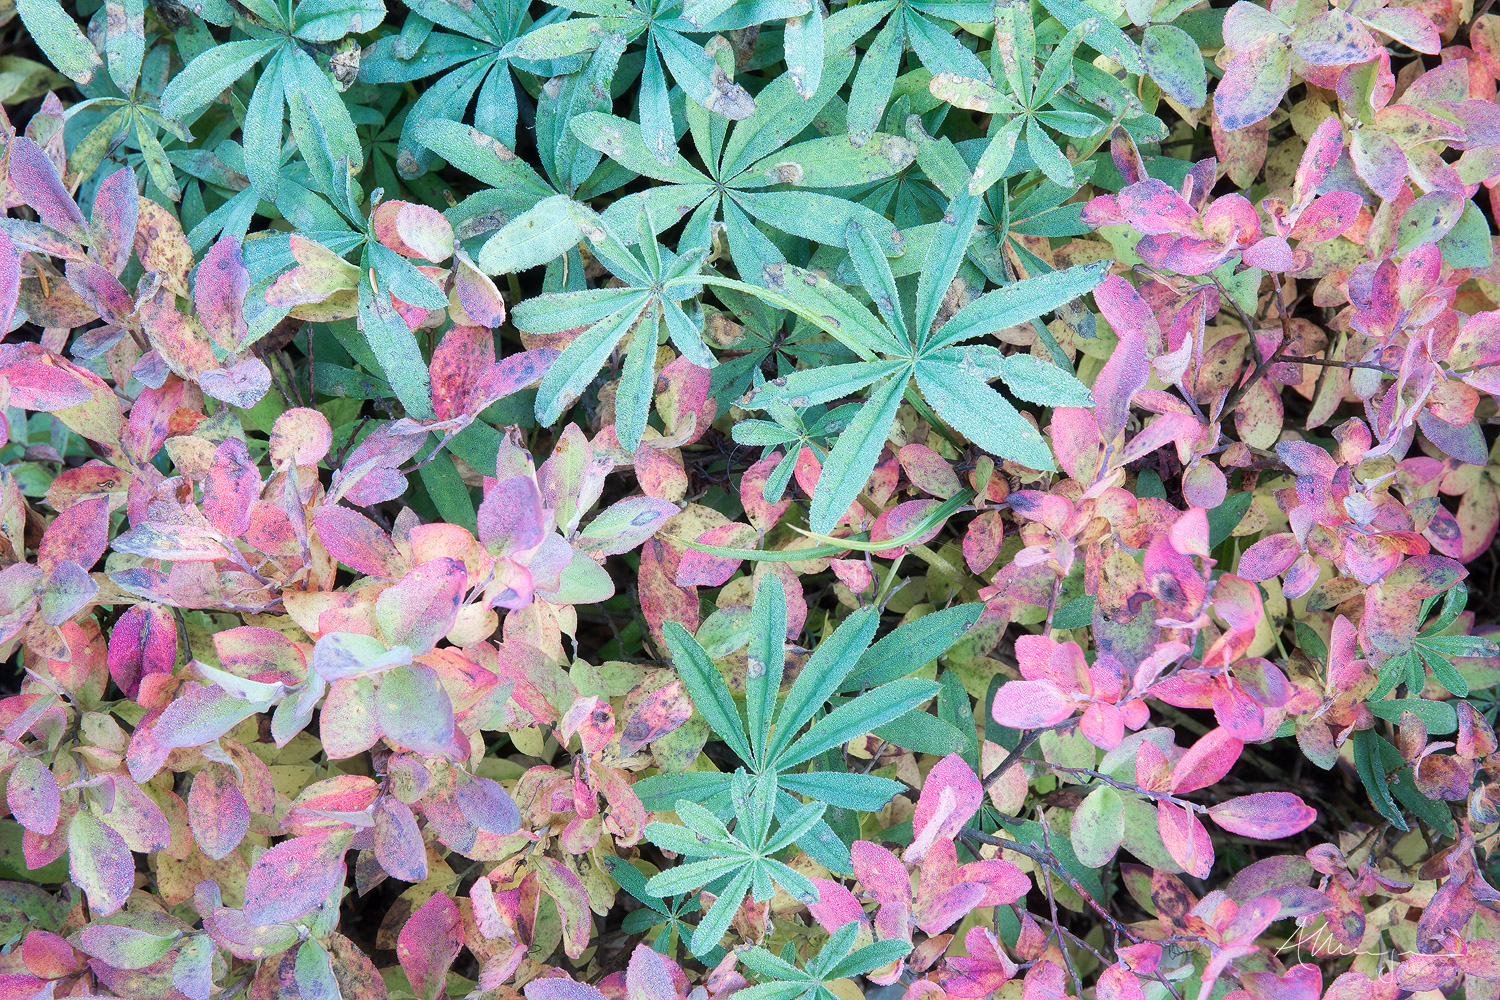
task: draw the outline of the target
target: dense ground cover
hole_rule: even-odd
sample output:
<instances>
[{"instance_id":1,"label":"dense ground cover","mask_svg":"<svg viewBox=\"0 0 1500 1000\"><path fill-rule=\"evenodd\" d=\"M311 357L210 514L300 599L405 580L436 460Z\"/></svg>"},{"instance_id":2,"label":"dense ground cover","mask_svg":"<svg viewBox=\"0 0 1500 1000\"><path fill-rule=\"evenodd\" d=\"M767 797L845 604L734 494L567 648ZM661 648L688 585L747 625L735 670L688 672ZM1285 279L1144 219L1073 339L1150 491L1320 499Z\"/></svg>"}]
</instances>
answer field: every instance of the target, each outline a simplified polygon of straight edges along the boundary
<instances>
[{"instance_id":1,"label":"dense ground cover","mask_svg":"<svg viewBox=\"0 0 1500 1000\"><path fill-rule=\"evenodd\" d=\"M1377 1000L1500 997L1500 590L1500 272L1492 232L1500 173L1500 18L1465 1L879 0L403 0L0 0L8 54L0 56L0 532L0 997L630 1000L1052 1000Z\"/></svg>"}]
</instances>

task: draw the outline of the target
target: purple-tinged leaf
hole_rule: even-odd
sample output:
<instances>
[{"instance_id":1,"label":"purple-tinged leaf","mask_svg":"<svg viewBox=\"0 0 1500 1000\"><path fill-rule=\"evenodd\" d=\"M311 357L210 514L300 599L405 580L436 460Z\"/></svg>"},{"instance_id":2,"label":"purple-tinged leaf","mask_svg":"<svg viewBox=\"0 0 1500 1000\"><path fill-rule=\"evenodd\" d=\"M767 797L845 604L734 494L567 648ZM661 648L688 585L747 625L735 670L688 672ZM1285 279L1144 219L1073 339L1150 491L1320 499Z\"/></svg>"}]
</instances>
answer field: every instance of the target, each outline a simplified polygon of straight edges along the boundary
<instances>
[{"instance_id":1,"label":"purple-tinged leaf","mask_svg":"<svg viewBox=\"0 0 1500 1000\"><path fill-rule=\"evenodd\" d=\"M74 242L84 243L90 240L89 229L82 213L65 187L53 161L30 137L16 137L9 145L9 181L26 205L36 212L43 223Z\"/></svg>"},{"instance_id":2,"label":"purple-tinged leaf","mask_svg":"<svg viewBox=\"0 0 1500 1000\"><path fill-rule=\"evenodd\" d=\"M261 855L249 872L245 887L244 917L253 926L289 922L307 914L322 904L343 881L346 873L344 855L348 842L348 833L333 832L294 837L276 845Z\"/></svg>"},{"instance_id":3,"label":"purple-tinged leaf","mask_svg":"<svg viewBox=\"0 0 1500 1000\"><path fill-rule=\"evenodd\" d=\"M71 880L86 893L93 916L108 916L122 908L134 888L135 860L120 834L85 809L75 814L69 825L67 839Z\"/></svg>"}]
</instances>

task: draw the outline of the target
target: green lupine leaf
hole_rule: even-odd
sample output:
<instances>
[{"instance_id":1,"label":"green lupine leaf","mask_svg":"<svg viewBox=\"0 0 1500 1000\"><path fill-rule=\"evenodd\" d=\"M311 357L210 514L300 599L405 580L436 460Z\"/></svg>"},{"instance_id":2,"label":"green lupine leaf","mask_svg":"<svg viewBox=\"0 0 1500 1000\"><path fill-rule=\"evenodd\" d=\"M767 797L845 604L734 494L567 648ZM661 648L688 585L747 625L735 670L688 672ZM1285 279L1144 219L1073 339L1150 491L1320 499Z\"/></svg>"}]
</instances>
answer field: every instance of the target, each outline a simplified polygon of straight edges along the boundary
<instances>
[{"instance_id":1,"label":"green lupine leaf","mask_svg":"<svg viewBox=\"0 0 1500 1000\"><path fill-rule=\"evenodd\" d=\"M102 64L102 60L92 44L57 0L17 0L15 8L28 32L47 57L58 70L79 84L88 84L97 70Z\"/></svg>"}]
</instances>

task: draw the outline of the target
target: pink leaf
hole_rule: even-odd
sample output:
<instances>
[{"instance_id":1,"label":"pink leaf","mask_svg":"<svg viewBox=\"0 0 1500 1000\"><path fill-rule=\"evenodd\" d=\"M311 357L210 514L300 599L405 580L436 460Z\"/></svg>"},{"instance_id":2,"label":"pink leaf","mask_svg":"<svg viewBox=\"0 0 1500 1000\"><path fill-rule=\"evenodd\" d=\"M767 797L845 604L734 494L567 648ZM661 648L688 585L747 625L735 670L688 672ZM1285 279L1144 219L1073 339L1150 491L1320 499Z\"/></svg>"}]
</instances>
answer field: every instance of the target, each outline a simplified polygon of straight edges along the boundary
<instances>
[{"instance_id":1,"label":"pink leaf","mask_svg":"<svg viewBox=\"0 0 1500 1000\"><path fill-rule=\"evenodd\" d=\"M404 574L404 561L385 533L372 521L350 508L338 506L323 506L313 515L318 537L331 556L361 574L385 578L395 578Z\"/></svg>"},{"instance_id":2,"label":"pink leaf","mask_svg":"<svg viewBox=\"0 0 1500 1000\"><path fill-rule=\"evenodd\" d=\"M551 976L532 980L522 989L527 1000L605 1000L604 994L594 987L561 976Z\"/></svg>"},{"instance_id":3,"label":"pink leaf","mask_svg":"<svg viewBox=\"0 0 1500 1000\"><path fill-rule=\"evenodd\" d=\"M1342 234L1354 224L1362 207L1362 200L1357 193L1348 191L1335 191L1317 198L1307 210L1303 212L1290 232L1289 237L1307 242L1320 242L1332 239ZM1337 123L1339 119L1331 117L1329 121Z\"/></svg>"},{"instance_id":4,"label":"pink leaf","mask_svg":"<svg viewBox=\"0 0 1500 1000\"><path fill-rule=\"evenodd\" d=\"M901 447L898 457L903 470L913 485L932 496L946 500L959 492L962 486L951 465L936 452L922 444L909 444Z\"/></svg>"},{"instance_id":5,"label":"pink leaf","mask_svg":"<svg viewBox=\"0 0 1500 1000\"><path fill-rule=\"evenodd\" d=\"M225 439L216 450L214 464L210 469L204 484L203 509L205 515L218 531L231 538L242 536L250 528L250 507L260 494L261 482L257 464L250 456L243 438L232 436Z\"/></svg>"},{"instance_id":6,"label":"pink leaf","mask_svg":"<svg viewBox=\"0 0 1500 1000\"><path fill-rule=\"evenodd\" d=\"M21 275L20 266L20 253L8 235L0 231L0 338L10 331L19 297Z\"/></svg>"},{"instance_id":7,"label":"pink leaf","mask_svg":"<svg viewBox=\"0 0 1500 1000\"><path fill-rule=\"evenodd\" d=\"M1163 842L1172 858L1188 873L1199 878L1207 878L1211 872L1214 856L1213 846L1206 830L1195 814L1184 808L1168 802L1158 802L1158 828Z\"/></svg>"},{"instance_id":8,"label":"pink leaf","mask_svg":"<svg viewBox=\"0 0 1500 1000\"><path fill-rule=\"evenodd\" d=\"M1148 178L1123 188L1118 197L1119 208L1124 217L1134 228L1147 235L1182 234L1194 232L1199 224L1198 214L1185 202L1180 194L1162 181L1155 178ZM1123 279L1112 277L1104 282L1117 281L1126 284Z\"/></svg>"},{"instance_id":9,"label":"pink leaf","mask_svg":"<svg viewBox=\"0 0 1500 1000\"><path fill-rule=\"evenodd\" d=\"M108 669L115 683L128 698L136 697L142 677L156 673L169 673L174 666L177 650L177 632L176 623L170 612L155 603L129 607L119 618L110 632L108 651Z\"/></svg>"},{"instance_id":10,"label":"pink leaf","mask_svg":"<svg viewBox=\"0 0 1500 1000\"><path fill-rule=\"evenodd\" d=\"M276 845L263 854L251 869L246 880L244 913L246 921L255 926L288 922L305 915L321 905L343 881L345 876L344 854L348 838L337 833L293 837Z\"/></svg>"},{"instance_id":11,"label":"pink leaf","mask_svg":"<svg viewBox=\"0 0 1500 1000\"><path fill-rule=\"evenodd\" d=\"M27 831L49 837L57 827L60 814L60 794L56 780L51 770L33 756L20 759L11 771L6 788L7 801L13 816Z\"/></svg>"},{"instance_id":12,"label":"pink leaf","mask_svg":"<svg viewBox=\"0 0 1500 1000\"><path fill-rule=\"evenodd\" d=\"M528 476L515 476L487 488L478 513L478 538L496 555L526 552L539 546L545 537L546 529L541 496L535 481Z\"/></svg>"},{"instance_id":13,"label":"pink leaf","mask_svg":"<svg viewBox=\"0 0 1500 1000\"><path fill-rule=\"evenodd\" d=\"M908 863L919 862L936 839L951 841L980 807L983 799L983 790L977 777L959 754L953 753L939 761L927 775L912 819L914 838L904 856Z\"/></svg>"},{"instance_id":14,"label":"pink leaf","mask_svg":"<svg viewBox=\"0 0 1500 1000\"><path fill-rule=\"evenodd\" d=\"M1190 792L1212 785L1228 773L1238 759L1243 749L1243 743L1223 728L1216 728L1203 736L1178 760L1172 771L1171 791L1179 793Z\"/></svg>"},{"instance_id":15,"label":"pink leaf","mask_svg":"<svg viewBox=\"0 0 1500 1000\"><path fill-rule=\"evenodd\" d=\"M675 582L681 558L675 548L660 537L653 537L645 542L642 548L639 576L639 595L642 612L655 639L662 643L662 624L667 621L676 621L690 632L696 632L701 617L696 586L681 586Z\"/></svg>"},{"instance_id":16,"label":"pink leaf","mask_svg":"<svg viewBox=\"0 0 1500 1000\"><path fill-rule=\"evenodd\" d=\"M673 967L670 960L659 954L647 943L642 942L636 946L631 955L626 974L627 1000L678 1000L679 995L672 976Z\"/></svg>"},{"instance_id":17,"label":"pink leaf","mask_svg":"<svg viewBox=\"0 0 1500 1000\"><path fill-rule=\"evenodd\" d=\"M780 452L772 452L746 470L741 480L739 492L741 503L751 524L760 532L769 531L789 508L791 503L790 499L782 499L774 503L768 502L764 496L766 482L783 457Z\"/></svg>"},{"instance_id":18,"label":"pink leaf","mask_svg":"<svg viewBox=\"0 0 1500 1000\"><path fill-rule=\"evenodd\" d=\"M1148 383L1150 374L1146 337L1149 332L1156 343L1161 343L1161 335L1154 316L1134 288L1122 278L1110 276L1095 291L1096 301L1119 339L1110 358L1098 375L1092 389L1097 404L1094 413L1102 440L1109 443L1124 429L1132 397Z\"/></svg>"},{"instance_id":19,"label":"pink leaf","mask_svg":"<svg viewBox=\"0 0 1500 1000\"><path fill-rule=\"evenodd\" d=\"M1304 830L1316 820L1317 812L1294 794L1283 792L1263 792L1239 797L1211 807L1208 814L1219 826L1235 834L1265 840L1276 840L1292 836Z\"/></svg>"},{"instance_id":20,"label":"pink leaf","mask_svg":"<svg viewBox=\"0 0 1500 1000\"><path fill-rule=\"evenodd\" d=\"M1301 548L1292 532L1283 532L1261 539L1243 551L1236 569L1238 575L1253 582L1261 582L1280 575L1290 567L1300 553Z\"/></svg>"},{"instance_id":21,"label":"pink leaf","mask_svg":"<svg viewBox=\"0 0 1500 1000\"><path fill-rule=\"evenodd\" d=\"M638 706L624 727L620 750L621 757L628 757L645 745L676 730L690 718L693 710L679 679L672 682L652 693Z\"/></svg>"},{"instance_id":22,"label":"pink leaf","mask_svg":"<svg viewBox=\"0 0 1500 1000\"><path fill-rule=\"evenodd\" d=\"M676 575L676 582L681 586L723 586L742 564L739 558L717 555L690 548L683 552ZM723 548L756 548L757 535L753 528L743 523L731 523L707 529L694 540L698 543Z\"/></svg>"},{"instance_id":23,"label":"pink leaf","mask_svg":"<svg viewBox=\"0 0 1500 1000\"><path fill-rule=\"evenodd\" d=\"M1016 865L1002 859L976 861L962 866L958 872L959 882L980 884L986 892L977 905L983 907L1011 904L1025 896L1031 890L1031 881Z\"/></svg>"},{"instance_id":24,"label":"pink leaf","mask_svg":"<svg viewBox=\"0 0 1500 1000\"><path fill-rule=\"evenodd\" d=\"M1344 135L1343 124L1337 116L1330 115L1322 123L1310 139L1295 174L1294 191L1298 202L1304 202L1315 194L1329 174L1337 164L1344 151Z\"/></svg>"},{"instance_id":25,"label":"pink leaf","mask_svg":"<svg viewBox=\"0 0 1500 1000\"><path fill-rule=\"evenodd\" d=\"M992 710L993 719L1002 725L1020 729L1036 729L1054 725L1072 716L1074 712L1074 702L1049 682L1022 680L1010 680L1000 686Z\"/></svg>"},{"instance_id":26,"label":"pink leaf","mask_svg":"<svg viewBox=\"0 0 1500 1000\"><path fill-rule=\"evenodd\" d=\"M398 960L416 994L424 1000L434 1000L444 992L448 971L463 945L462 922L457 906L446 893L436 893L411 915L398 935L397 946Z\"/></svg>"},{"instance_id":27,"label":"pink leaf","mask_svg":"<svg viewBox=\"0 0 1500 1000\"><path fill-rule=\"evenodd\" d=\"M134 171L122 165L101 182L94 196L90 222L93 255L112 274L119 275L125 268L133 248L133 242L139 215L139 199ZM0 330L5 327L0 321Z\"/></svg>"},{"instance_id":28,"label":"pink leaf","mask_svg":"<svg viewBox=\"0 0 1500 1000\"><path fill-rule=\"evenodd\" d=\"M850 923L856 921L868 927L868 919L858 900L851 891L839 883L815 877L813 881L818 890L818 901L808 905L809 911L822 928L831 933Z\"/></svg>"},{"instance_id":29,"label":"pink leaf","mask_svg":"<svg viewBox=\"0 0 1500 1000\"><path fill-rule=\"evenodd\" d=\"M371 215L371 226L380 242L389 248L407 257L427 260L436 263L446 260L453 253L454 243L452 227L442 213L425 205L396 200L383 201Z\"/></svg>"},{"instance_id":30,"label":"pink leaf","mask_svg":"<svg viewBox=\"0 0 1500 1000\"><path fill-rule=\"evenodd\" d=\"M134 859L120 834L89 812L84 810L74 814L68 828L67 840L71 881L85 891L93 916L107 916L121 909L133 890L135 868Z\"/></svg>"},{"instance_id":31,"label":"pink leaf","mask_svg":"<svg viewBox=\"0 0 1500 1000\"><path fill-rule=\"evenodd\" d=\"M972 573L981 573L991 565L999 555L1003 539L1003 522L999 511L983 511L970 522L962 543L962 549L966 564Z\"/></svg>"},{"instance_id":32,"label":"pink leaf","mask_svg":"<svg viewBox=\"0 0 1500 1000\"><path fill-rule=\"evenodd\" d=\"M454 627L468 584L468 575L464 563L457 558L433 559L414 568L397 583L381 592L375 602L375 619L387 646L407 645L416 656L428 652Z\"/></svg>"},{"instance_id":33,"label":"pink leaf","mask_svg":"<svg viewBox=\"0 0 1500 1000\"><path fill-rule=\"evenodd\" d=\"M266 395L271 385L271 373L265 363L256 357L248 357L231 366L212 368L201 372L197 378L198 386L206 395L239 408L250 408Z\"/></svg>"},{"instance_id":34,"label":"pink leaf","mask_svg":"<svg viewBox=\"0 0 1500 1000\"><path fill-rule=\"evenodd\" d=\"M504 300L492 279L477 268L464 253L460 252L455 255L454 281L459 303L469 319L486 328L498 327L504 323L506 315Z\"/></svg>"},{"instance_id":35,"label":"pink leaf","mask_svg":"<svg viewBox=\"0 0 1500 1000\"><path fill-rule=\"evenodd\" d=\"M198 266L194 286L194 299L198 318L211 338L228 353L236 353L249 332L243 309L250 283L249 274L243 262L239 238L225 235L214 242Z\"/></svg>"},{"instance_id":36,"label":"pink leaf","mask_svg":"<svg viewBox=\"0 0 1500 1000\"><path fill-rule=\"evenodd\" d=\"M194 777L188 798L188 815L193 834L204 854L214 860L223 859L236 848L248 830L250 817L248 805L240 787L230 770L221 764L210 762Z\"/></svg>"},{"instance_id":37,"label":"pink leaf","mask_svg":"<svg viewBox=\"0 0 1500 1000\"><path fill-rule=\"evenodd\" d=\"M29 137L16 137L9 145L9 180L26 205L36 212L41 222L77 243L89 242L89 231L82 213L65 187L53 161L38 144Z\"/></svg>"},{"instance_id":38,"label":"pink leaf","mask_svg":"<svg viewBox=\"0 0 1500 1000\"><path fill-rule=\"evenodd\" d=\"M326 456L331 445L331 428L326 417L317 411L309 408L293 408L282 413L275 421L269 439L269 452L272 463L278 467L288 463L296 465L315 465Z\"/></svg>"},{"instance_id":39,"label":"pink leaf","mask_svg":"<svg viewBox=\"0 0 1500 1000\"><path fill-rule=\"evenodd\" d=\"M486 777L461 774L458 779L456 797L461 811L467 819L481 830L501 836L506 836L516 832L519 826L519 812L515 803L500 783Z\"/></svg>"},{"instance_id":40,"label":"pink leaf","mask_svg":"<svg viewBox=\"0 0 1500 1000\"><path fill-rule=\"evenodd\" d=\"M40 542L37 557L37 564L44 572L64 561L73 561L88 570L102 556L108 544L109 524L109 501L107 497L94 497L78 501L62 512L47 528Z\"/></svg>"}]
</instances>

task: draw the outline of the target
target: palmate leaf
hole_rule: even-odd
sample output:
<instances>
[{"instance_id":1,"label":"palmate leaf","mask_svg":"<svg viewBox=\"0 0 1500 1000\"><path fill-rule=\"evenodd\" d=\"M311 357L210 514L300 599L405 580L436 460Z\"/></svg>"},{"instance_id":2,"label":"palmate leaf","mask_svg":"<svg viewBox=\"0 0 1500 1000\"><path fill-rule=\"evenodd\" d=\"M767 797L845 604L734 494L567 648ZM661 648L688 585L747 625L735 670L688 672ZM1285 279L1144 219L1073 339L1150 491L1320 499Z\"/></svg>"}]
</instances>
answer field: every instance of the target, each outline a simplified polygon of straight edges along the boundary
<instances>
[{"instance_id":1,"label":"palmate leaf","mask_svg":"<svg viewBox=\"0 0 1500 1000\"><path fill-rule=\"evenodd\" d=\"M689 800L678 799L673 807L684 826L655 822L646 827L647 838L666 849L704 859L674 866L648 880L646 891L662 896L689 892L727 878L729 882L694 932L689 948L700 957L715 948L747 893L758 901L769 899L777 883L796 899L809 903L818 901L817 888L804 876L773 857L820 825L826 805L816 801L798 806L788 814L780 814L774 807L777 794L774 779L751 778L743 769L725 777L730 785L730 803L736 823L733 833L711 811ZM773 834L772 822L780 820Z\"/></svg>"},{"instance_id":2,"label":"palmate leaf","mask_svg":"<svg viewBox=\"0 0 1500 1000\"><path fill-rule=\"evenodd\" d=\"M768 576L757 586L749 631L751 645L744 714L708 653L682 626L668 622L663 629L672 660L694 705L714 731L746 765L754 781L776 789L775 814L787 825L802 806L796 796L807 796L815 802L846 809L879 809L901 786L883 777L825 770L799 771L823 752L905 717L936 694L940 685L928 679L902 678L945 651L977 621L981 604L959 606L899 628L874 648L885 651L881 662L902 664L902 672L851 698L837 699L839 690L852 691L847 679L868 660L879 617L870 607L852 613L814 651L777 708L784 659L785 597L777 578ZM730 814L733 778L725 773L651 776L633 786L648 808L670 808L679 798L708 804L722 817ZM851 865L848 848L825 822L817 819L795 838L798 846L832 870L848 872ZM902 735L895 734L892 740L902 746ZM894 651L906 651L916 662Z\"/></svg>"},{"instance_id":3,"label":"palmate leaf","mask_svg":"<svg viewBox=\"0 0 1500 1000\"><path fill-rule=\"evenodd\" d=\"M1077 139L1098 136L1111 124L1096 115L1068 109L1069 103L1061 91L1075 79L1075 53L1095 22L1089 20L1073 26L1055 45L1038 74L1036 70L1036 40L1030 7L1024 5L1006 5L997 10L997 37L992 53L994 83L951 72L935 74L928 86L932 95L957 107L991 114L990 137L969 181L969 194L980 195L1007 173L1018 147L1024 149L1030 162L1052 182L1070 190L1077 188L1075 167L1046 129L1051 129Z\"/></svg>"},{"instance_id":4,"label":"palmate leaf","mask_svg":"<svg viewBox=\"0 0 1500 1000\"><path fill-rule=\"evenodd\" d=\"M880 214L833 189L855 189L902 172L916 157L916 144L898 135L878 134L859 147L843 135L799 139L835 97L854 65L847 52L830 52L820 74L820 85L813 94L803 98L790 71L774 79L757 94L756 113L726 129L697 102L688 100L685 111L691 137L704 169L693 166L674 144L664 149L648 144L639 125L606 113L578 115L571 124L577 139L633 173L663 182L646 193L653 212L653 235L687 217L686 232L698 241L713 222L722 222L735 264L746 281L759 282L766 266L784 262L784 255L766 235L776 232L842 248L851 220L873 233L885 254L900 253L903 241L895 226ZM618 199L603 211L604 218L619 233L631 232L638 212L632 199Z\"/></svg>"},{"instance_id":5,"label":"palmate leaf","mask_svg":"<svg viewBox=\"0 0 1500 1000\"><path fill-rule=\"evenodd\" d=\"M263 198L274 201L278 195L283 121L289 121L293 141L309 162L321 154L316 147L325 146L333 159L345 159L357 173L364 166L364 151L348 109L326 72L315 63L308 47L336 42L349 35L375 28L385 18L384 0L352 0L337 4L306 0L285 9L271 4L252 6L255 33L274 35L227 42L203 50L174 77L161 94L160 111L165 117L179 121L191 120L265 58L273 57L254 85L246 110L242 133L247 176Z\"/></svg>"},{"instance_id":6,"label":"palmate leaf","mask_svg":"<svg viewBox=\"0 0 1500 1000\"><path fill-rule=\"evenodd\" d=\"M675 154L675 132L666 74L699 106L733 121L750 117L756 106L754 98L689 35L745 28L770 20L807 14L810 0L790 0L733 6L718 16L696 24L681 0L661 4L633 2L611 5L571 4L586 15L537 27L501 48L500 56L507 59L554 60L591 52L616 35L633 42L644 37L645 54L639 83L640 137L646 148L665 163Z\"/></svg>"},{"instance_id":7,"label":"palmate leaf","mask_svg":"<svg viewBox=\"0 0 1500 1000\"><path fill-rule=\"evenodd\" d=\"M567 207L575 227L586 235L596 256L622 283L621 287L545 294L518 304L511 317L518 328L530 334L553 333L584 326L547 371L536 393L536 416L543 424L553 424L592 382L621 343L630 339L617 402L617 432L623 447L634 452L644 432L655 384L653 365L658 333L664 328L677 350L705 368L714 364L697 324L685 314L680 302L692 296L699 285L707 246L686 246L677 254L647 239L631 249L603 219L573 202ZM649 230L649 208L643 214L642 232Z\"/></svg>"},{"instance_id":8,"label":"palmate leaf","mask_svg":"<svg viewBox=\"0 0 1500 1000\"><path fill-rule=\"evenodd\" d=\"M758 978L758 982L741 991L754 1000L834 1000L840 995L829 987L833 982L869 973L903 957L912 950L910 942L897 938L873 942L857 949L853 948L860 928L859 921L852 921L831 934L817 955L800 968L758 946L741 950L738 955L740 962Z\"/></svg>"},{"instance_id":9,"label":"palmate leaf","mask_svg":"<svg viewBox=\"0 0 1500 1000\"><path fill-rule=\"evenodd\" d=\"M1461 580L1441 595L1443 603L1436 618L1414 639L1411 648L1387 659L1380 667L1379 682L1367 699L1373 704L1382 703L1382 699L1399 685L1405 683L1411 695L1420 695L1426 685L1426 670L1431 669L1434 676L1443 687L1459 698L1467 697L1470 689L1468 678L1451 662L1456 658L1492 657L1500 653L1500 644L1481 636L1442 634L1455 623L1467 604L1468 594L1466 584ZM1435 595L1424 600L1418 614L1418 621L1424 621L1439 598Z\"/></svg>"},{"instance_id":10,"label":"palmate leaf","mask_svg":"<svg viewBox=\"0 0 1500 1000\"><path fill-rule=\"evenodd\" d=\"M1005 360L993 346L959 346L987 333L1036 319L1092 290L1106 276L1106 264L1083 265L1040 275L990 291L963 307L938 329L932 329L945 294L963 263L984 201L960 184L942 221L935 227L918 281L914 326L909 332L890 318L903 315L899 294L884 259L852 224L849 242L857 271L870 276L878 318L849 294L818 275L792 267L768 268L767 278L773 293L801 305L807 319L868 360L794 373L760 387L751 398L751 406L802 405L836 400L839 392L867 392L864 406L843 431L825 461L810 505L809 528L816 535L827 535L855 502L877 464L891 426L912 382L941 419L990 453L1046 471L1056 467L1041 433L988 383L997 377L1028 386L1025 391L1045 405L1089 405L1089 391L1059 367L1034 383L1026 376L1035 370L1029 361L1012 361L1007 378Z\"/></svg>"},{"instance_id":11,"label":"palmate leaf","mask_svg":"<svg viewBox=\"0 0 1500 1000\"><path fill-rule=\"evenodd\" d=\"M527 6L514 0L488 0L472 8L427 0L413 0L407 22L399 33L382 37L366 48L360 62L360 79L377 84L404 83L442 74L413 101L401 130L398 148L398 167L406 177L427 170L433 156L416 135L417 125L438 118L463 121L470 105L475 104L474 127L509 147L514 147L519 110L513 67L500 51L525 31L566 19L566 9L553 8L534 23L526 24ZM583 60L578 57L536 67L547 76L576 71ZM435 24L446 30L433 30Z\"/></svg>"}]
</instances>

